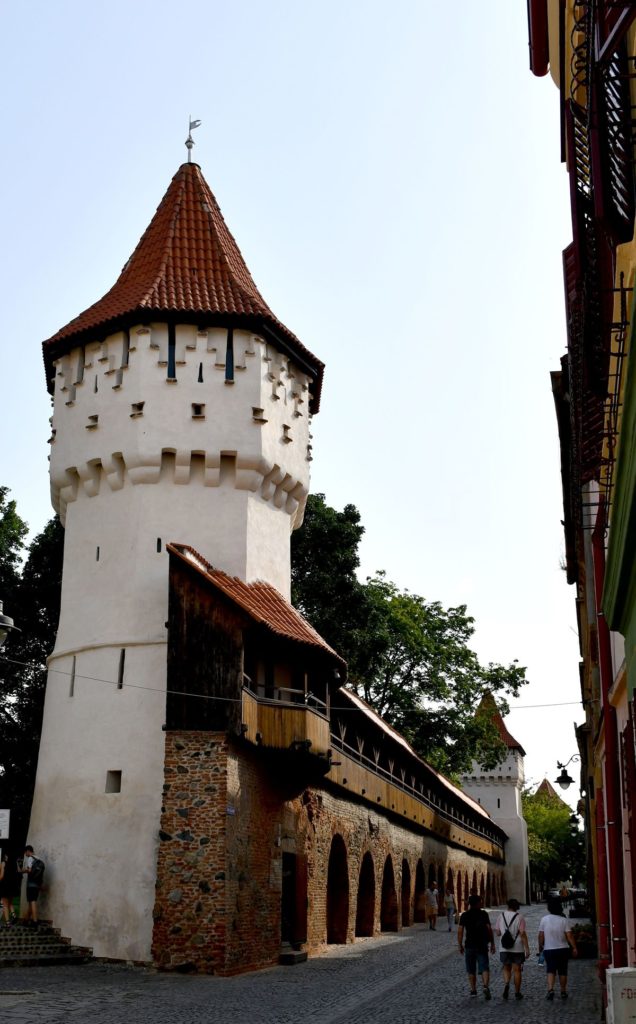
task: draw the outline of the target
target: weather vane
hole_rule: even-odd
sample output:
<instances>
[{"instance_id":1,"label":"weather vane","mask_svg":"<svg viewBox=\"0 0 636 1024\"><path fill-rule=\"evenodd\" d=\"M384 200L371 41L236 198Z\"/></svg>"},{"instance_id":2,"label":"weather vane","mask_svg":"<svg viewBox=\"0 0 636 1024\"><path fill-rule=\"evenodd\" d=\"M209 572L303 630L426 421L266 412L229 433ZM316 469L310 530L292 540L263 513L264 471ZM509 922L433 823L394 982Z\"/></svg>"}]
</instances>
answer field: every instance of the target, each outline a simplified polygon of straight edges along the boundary
<instances>
[{"instance_id":1,"label":"weather vane","mask_svg":"<svg viewBox=\"0 0 636 1024\"><path fill-rule=\"evenodd\" d=\"M189 114L189 132L188 137L185 143L188 151L188 163L192 162L191 161L191 152L194 145L195 144L191 134L194 129L198 128L201 124L201 120L192 120Z\"/></svg>"}]
</instances>

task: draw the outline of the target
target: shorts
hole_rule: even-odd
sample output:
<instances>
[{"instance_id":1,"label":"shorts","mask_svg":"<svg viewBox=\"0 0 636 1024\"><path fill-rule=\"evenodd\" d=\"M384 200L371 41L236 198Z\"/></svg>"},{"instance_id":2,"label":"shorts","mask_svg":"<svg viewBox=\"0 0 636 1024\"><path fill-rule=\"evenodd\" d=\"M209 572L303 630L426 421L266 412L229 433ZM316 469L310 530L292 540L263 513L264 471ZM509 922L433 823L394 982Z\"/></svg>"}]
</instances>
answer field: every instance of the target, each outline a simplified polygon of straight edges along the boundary
<instances>
[{"instance_id":1,"label":"shorts","mask_svg":"<svg viewBox=\"0 0 636 1024\"><path fill-rule=\"evenodd\" d=\"M568 948L544 949L544 953L546 973L555 974L564 977L568 975L568 965L570 957L570 949L568 945Z\"/></svg>"},{"instance_id":2,"label":"shorts","mask_svg":"<svg viewBox=\"0 0 636 1024\"><path fill-rule=\"evenodd\" d=\"M39 888L37 887L27 885L26 892L26 898L29 903L33 902L37 902L39 894Z\"/></svg>"},{"instance_id":3,"label":"shorts","mask_svg":"<svg viewBox=\"0 0 636 1024\"><path fill-rule=\"evenodd\" d=\"M487 950L482 952L474 948L466 948L465 949L465 958L466 970L468 974L473 975L477 973L483 973L489 970L489 959Z\"/></svg>"},{"instance_id":4,"label":"shorts","mask_svg":"<svg viewBox=\"0 0 636 1024\"><path fill-rule=\"evenodd\" d=\"M524 952L515 952L500 950L500 960L503 965L511 965L518 964L523 965L526 958Z\"/></svg>"}]
</instances>

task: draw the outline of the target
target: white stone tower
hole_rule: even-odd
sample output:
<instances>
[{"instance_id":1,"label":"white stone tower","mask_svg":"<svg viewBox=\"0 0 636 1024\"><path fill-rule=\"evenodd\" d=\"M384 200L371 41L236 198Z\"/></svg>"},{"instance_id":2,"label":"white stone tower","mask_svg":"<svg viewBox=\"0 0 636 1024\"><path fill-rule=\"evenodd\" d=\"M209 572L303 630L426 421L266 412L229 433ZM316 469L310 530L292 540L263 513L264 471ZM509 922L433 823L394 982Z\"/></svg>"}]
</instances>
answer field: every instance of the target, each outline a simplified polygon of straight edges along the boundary
<instances>
[{"instance_id":1,"label":"white stone tower","mask_svg":"<svg viewBox=\"0 0 636 1024\"><path fill-rule=\"evenodd\" d=\"M477 714L488 713L508 751L504 759L495 769L484 769L474 760L470 772L462 776L462 790L480 803L496 823L507 832L505 877L508 897L515 897L521 902L529 902L529 865L527 827L522 811L521 794L525 782L524 761L525 752L522 746L510 733L506 727L492 695L487 693L481 701Z\"/></svg>"},{"instance_id":2,"label":"white stone tower","mask_svg":"<svg viewBox=\"0 0 636 1024\"><path fill-rule=\"evenodd\" d=\"M156 859L163 779L168 589L168 541L187 542L217 567L244 580L264 579L290 597L290 531L301 523L309 484L310 415L318 409L323 366L271 312L255 285L198 165L181 165L150 224L111 291L43 344L45 363L54 406L50 472L53 502L66 526L61 613L55 649L50 659L42 736L29 838L47 865L48 894L43 911L77 941L93 947L96 955L150 961Z\"/></svg>"}]
</instances>

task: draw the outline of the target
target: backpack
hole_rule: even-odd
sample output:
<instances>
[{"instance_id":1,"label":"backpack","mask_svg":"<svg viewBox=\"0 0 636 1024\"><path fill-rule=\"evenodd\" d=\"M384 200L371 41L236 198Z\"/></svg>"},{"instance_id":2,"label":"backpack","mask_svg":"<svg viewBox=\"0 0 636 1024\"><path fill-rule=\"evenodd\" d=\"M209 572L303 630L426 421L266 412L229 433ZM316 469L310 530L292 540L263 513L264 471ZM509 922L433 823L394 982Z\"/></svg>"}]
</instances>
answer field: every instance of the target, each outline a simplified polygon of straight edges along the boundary
<instances>
[{"instance_id":1,"label":"backpack","mask_svg":"<svg viewBox=\"0 0 636 1024\"><path fill-rule=\"evenodd\" d=\"M28 884L35 886L41 886L45 869L45 865L43 861L38 858L33 858L33 860L30 871L28 875Z\"/></svg>"},{"instance_id":2,"label":"backpack","mask_svg":"<svg viewBox=\"0 0 636 1024\"><path fill-rule=\"evenodd\" d=\"M506 922L505 916L502 913L503 921L506 926L504 931L501 936L501 946L505 949L511 949L514 945L516 940L516 936L513 936L510 930L510 927L518 915L516 912L510 922Z\"/></svg>"}]
</instances>

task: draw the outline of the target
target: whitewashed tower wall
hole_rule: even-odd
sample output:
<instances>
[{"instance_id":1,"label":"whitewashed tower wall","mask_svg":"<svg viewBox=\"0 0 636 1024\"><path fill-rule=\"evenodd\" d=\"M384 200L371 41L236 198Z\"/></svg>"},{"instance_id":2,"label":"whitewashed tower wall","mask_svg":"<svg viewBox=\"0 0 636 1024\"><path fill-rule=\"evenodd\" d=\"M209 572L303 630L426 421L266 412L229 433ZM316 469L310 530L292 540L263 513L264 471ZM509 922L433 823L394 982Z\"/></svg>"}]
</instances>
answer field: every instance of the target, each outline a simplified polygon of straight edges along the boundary
<instances>
[{"instance_id":1,"label":"whitewashed tower wall","mask_svg":"<svg viewBox=\"0 0 636 1024\"><path fill-rule=\"evenodd\" d=\"M163 778L168 594L168 541L188 542L212 564L247 581L264 579L290 597L290 531L301 523L310 480L309 379L288 356L256 333L233 329L228 347L228 329L177 325L173 333L164 322L137 325L75 348L56 361L51 448L52 500L66 526L61 615L55 650L51 655L30 840L47 863L47 896L42 910L76 940L93 947L96 955L150 961L156 858Z\"/></svg>"}]
</instances>

